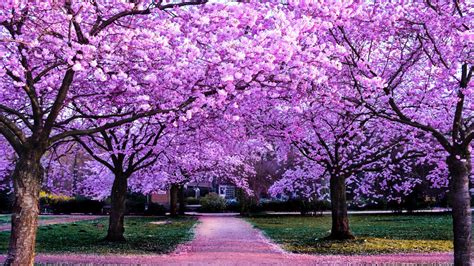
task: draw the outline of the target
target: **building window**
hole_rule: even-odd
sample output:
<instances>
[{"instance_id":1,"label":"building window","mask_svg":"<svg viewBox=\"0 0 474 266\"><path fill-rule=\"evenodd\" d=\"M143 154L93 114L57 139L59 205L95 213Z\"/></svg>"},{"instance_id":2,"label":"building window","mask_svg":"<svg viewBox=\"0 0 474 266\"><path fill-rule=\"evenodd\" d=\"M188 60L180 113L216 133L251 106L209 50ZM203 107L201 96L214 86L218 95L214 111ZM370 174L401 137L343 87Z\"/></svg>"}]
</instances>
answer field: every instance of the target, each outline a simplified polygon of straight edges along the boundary
<instances>
[{"instance_id":1,"label":"building window","mask_svg":"<svg viewBox=\"0 0 474 266\"><path fill-rule=\"evenodd\" d=\"M235 186L231 185L219 185L219 195L224 198L227 199L235 199Z\"/></svg>"}]
</instances>

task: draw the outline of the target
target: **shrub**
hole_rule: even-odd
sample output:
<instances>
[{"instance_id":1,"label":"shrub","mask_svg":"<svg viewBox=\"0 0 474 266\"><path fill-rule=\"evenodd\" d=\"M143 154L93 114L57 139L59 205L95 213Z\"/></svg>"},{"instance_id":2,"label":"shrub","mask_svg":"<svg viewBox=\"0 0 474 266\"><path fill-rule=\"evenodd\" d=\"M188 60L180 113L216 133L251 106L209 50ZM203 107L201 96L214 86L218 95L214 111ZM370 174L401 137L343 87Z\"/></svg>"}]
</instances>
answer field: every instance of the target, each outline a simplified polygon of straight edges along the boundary
<instances>
[{"instance_id":1,"label":"shrub","mask_svg":"<svg viewBox=\"0 0 474 266\"><path fill-rule=\"evenodd\" d=\"M65 196L59 196L48 194L44 194L40 199L41 210L46 213L51 212L54 214L63 214L80 213L101 214L102 210L104 204L102 202L81 197L74 198Z\"/></svg>"},{"instance_id":2,"label":"shrub","mask_svg":"<svg viewBox=\"0 0 474 266\"><path fill-rule=\"evenodd\" d=\"M218 194L213 192L208 194L200 200L201 206L201 211L204 212L223 212L226 208L226 200L218 195Z\"/></svg>"},{"instance_id":3,"label":"shrub","mask_svg":"<svg viewBox=\"0 0 474 266\"><path fill-rule=\"evenodd\" d=\"M196 205L200 204L200 199L197 199L193 197L187 197L186 199L186 203L189 205Z\"/></svg>"},{"instance_id":4,"label":"shrub","mask_svg":"<svg viewBox=\"0 0 474 266\"><path fill-rule=\"evenodd\" d=\"M316 214L326 210L330 209L330 203L326 201L312 201L310 202L299 199L290 199L286 201L273 201L265 202L261 203L258 207L258 211L264 211L287 212L299 212L304 215L310 213Z\"/></svg>"},{"instance_id":5,"label":"shrub","mask_svg":"<svg viewBox=\"0 0 474 266\"><path fill-rule=\"evenodd\" d=\"M156 216L162 216L166 214L166 209L163 205L156 203L149 203L148 207L145 211L144 213L145 215Z\"/></svg>"},{"instance_id":6,"label":"shrub","mask_svg":"<svg viewBox=\"0 0 474 266\"><path fill-rule=\"evenodd\" d=\"M142 214L145 212L146 196L143 195L138 193L129 193L127 196L126 205L126 209L127 213L132 214Z\"/></svg>"},{"instance_id":7,"label":"shrub","mask_svg":"<svg viewBox=\"0 0 474 266\"><path fill-rule=\"evenodd\" d=\"M3 191L0 191L0 213L9 213L12 211L13 197L13 193L10 192L5 190L1 190Z\"/></svg>"},{"instance_id":8,"label":"shrub","mask_svg":"<svg viewBox=\"0 0 474 266\"><path fill-rule=\"evenodd\" d=\"M318 214L322 214L322 212L331 208L330 203L327 201L301 201L300 206L300 213L303 215L310 213L315 215Z\"/></svg>"},{"instance_id":9,"label":"shrub","mask_svg":"<svg viewBox=\"0 0 474 266\"><path fill-rule=\"evenodd\" d=\"M236 201L229 201L231 202L227 202L226 206L226 210L232 212L240 212L242 207L241 206L240 202Z\"/></svg>"}]
</instances>

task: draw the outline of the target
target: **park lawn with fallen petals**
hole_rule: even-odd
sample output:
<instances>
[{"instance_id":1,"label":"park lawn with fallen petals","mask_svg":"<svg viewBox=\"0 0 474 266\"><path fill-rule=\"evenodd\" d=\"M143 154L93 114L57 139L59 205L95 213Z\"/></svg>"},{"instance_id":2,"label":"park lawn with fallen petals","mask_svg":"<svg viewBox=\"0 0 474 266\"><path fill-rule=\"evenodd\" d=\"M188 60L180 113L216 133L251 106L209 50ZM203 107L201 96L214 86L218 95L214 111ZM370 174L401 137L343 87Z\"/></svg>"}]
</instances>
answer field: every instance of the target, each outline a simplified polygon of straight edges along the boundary
<instances>
[{"instance_id":1,"label":"park lawn with fallen petals","mask_svg":"<svg viewBox=\"0 0 474 266\"><path fill-rule=\"evenodd\" d=\"M127 241L123 243L112 243L104 241L107 232L108 218L101 218L96 220L73 222L75 223L58 224L39 227L36 246L39 253L63 253L98 254L110 253L115 254L161 254L171 252L179 244L186 241L191 240L193 235L192 228L197 221L195 218L187 217L171 219L164 217L125 217L125 237ZM0 253L6 253L8 247L8 243L10 232L0 232ZM152 222L164 221L164 223L152 223Z\"/></svg>"},{"instance_id":2,"label":"park lawn with fallen petals","mask_svg":"<svg viewBox=\"0 0 474 266\"><path fill-rule=\"evenodd\" d=\"M248 218L249 222L262 231L275 242L281 244L285 250L296 253L323 254L342 254L346 255L363 254L403 253L416 252L437 252L452 251L453 247L452 240L452 225L451 214L416 214L412 215L402 214L385 214L383 215L350 215L350 224L356 239L344 241L333 241L322 239L329 235L331 226L331 217L327 215L314 217L304 216L259 216Z\"/></svg>"},{"instance_id":3,"label":"park lawn with fallen petals","mask_svg":"<svg viewBox=\"0 0 474 266\"><path fill-rule=\"evenodd\" d=\"M11 222L11 215L9 214L0 214L0 225L4 225L12 223ZM48 220L58 218L62 217L61 216L53 215L40 215L39 218L41 220Z\"/></svg>"},{"instance_id":4,"label":"park lawn with fallen petals","mask_svg":"<svg viewBox=\"0 0 474 266\"><path fill-rule=\"evenodd\" d=\"M4 225L10 223L11 219L11 215L7 214L4 214L0 215L0 225Z\"/></svg>"}]
</instances>

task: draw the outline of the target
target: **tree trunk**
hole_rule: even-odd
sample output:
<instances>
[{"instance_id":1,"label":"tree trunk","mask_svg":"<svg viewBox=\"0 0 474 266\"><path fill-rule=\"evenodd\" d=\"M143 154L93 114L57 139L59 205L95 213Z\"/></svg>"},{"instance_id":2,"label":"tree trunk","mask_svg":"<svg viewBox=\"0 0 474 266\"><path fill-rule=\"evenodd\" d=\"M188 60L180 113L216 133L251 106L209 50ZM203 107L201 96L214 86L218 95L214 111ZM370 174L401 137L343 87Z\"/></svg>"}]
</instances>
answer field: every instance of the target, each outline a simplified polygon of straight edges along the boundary
<instances>
[{"instance_id":1,"label":"tree trunk","mask_svg":"<svg viewBox=\"0 0 474 266\"><path fill-rule=\"evenodd\" d=\"M343 240L348 239L355 239L350 230L349 221L347 212L346 191L345 178L337 175L333 175L330 179L330 191L331 203L332 225L331 233L329 239Z\"/></svg>"},{"instance_id":2,"label":"tree trunk","mask_svg":"<svg viewBox=\"0 0 474 266\"><path fill-rule=\"evenodd\" d=\"M126 209L126 198L128 185L127 182L127 176L123 174L116 174L115 177L111 193L111 209L109 218L109 222L108 233L105 240L113 242L122 242L126 241L124 234L124 217Z\"/></svg>"},{"instance_id":3,"label":"tree trunk","mask_svg":"<svg viewBox=\"0 0 474 266\"><path fill-rule=\"evenodd\" d=\"M12 229L10 238L8 255L4 265L33 265L35 253L35 246L39 209L39 195L41 188L43 170L40 163L41 153L33 152L25 152L17 161L13 175L14 191L15 200L14 198L13 210L11 220Z\"/></svg>"},{"instance_id":4,"label":"tree trunk","mask_svg":"<svg viewBox=\"0 0 474 266\"><path fill-rule=\"evenodd\" d=\"M179 187L178 197L179 205L179 212L178 210L179 215L185 215L186 205L185 200L184 187L185 186L181 185Z\"/></svg>"},{"instance_id":5,"label":"tree trunk","mask_svg":"<svg viewBox=\"0 0 474 266\"><path fill-rule=\"evenodd\" d=\"M172 184L170 190L170 216L172 217L176 217L178 214L177 204L178 200L178 185L176 184Z\"/></svg>"},{"instance_id":6,"label":"tree trunk","mask_svg":"<svg viewBox=\"0 0 474 266\"><path fill-rule=\"evenodd\" d=\"M454 265L470 265L471 239L471 228L472 226L469 187L469 177L471 170L471 160L469 152L465 151L461 156L450 155L447 159L447 161L450 177L450 196L452 207L454 242Z\"/></svg>"}]
</instances>

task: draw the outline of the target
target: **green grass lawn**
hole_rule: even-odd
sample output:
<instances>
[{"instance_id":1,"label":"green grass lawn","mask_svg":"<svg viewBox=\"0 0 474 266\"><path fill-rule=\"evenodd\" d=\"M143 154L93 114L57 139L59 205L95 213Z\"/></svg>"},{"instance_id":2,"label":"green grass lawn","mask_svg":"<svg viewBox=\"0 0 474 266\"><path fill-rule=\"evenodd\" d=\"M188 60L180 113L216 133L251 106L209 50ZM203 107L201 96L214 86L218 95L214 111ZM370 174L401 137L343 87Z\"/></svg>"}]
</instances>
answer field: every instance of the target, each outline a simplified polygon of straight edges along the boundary
<instances>
[{"instance_id":1,"label":"green grass lawn","mask_svg":"<svg viewBox=\"0 0 474 266\"><path fill-rule=\"evenodd\" d=\"M0 215L0 225L2 225L10 223L10 219L11 215L8 214L4 215L2 215L4 214Z\"/></svg>"},{"instance_id":2,"label":"green grass lawn","mask_svg":"<svg viewBox=\"0 0 474 266\"><path fill-rule=\"evenodd\" d=\"M2 225L9 224L11 221L11 215L9 214L0 214L0 225ZM57 218L59 217L55 215L40 215L39 219L41 220L45 220Z\"/></svg>"},{"instance_id":3,"label":"green grass lawn","mask_svg":"<svg viewBox=\"0 0 474 266\"><path fill-rule=\"evenodd\" d=\"M172 251L178 244L191 239L193 234L191 229L196 222L195 218L181 218L173 219L150 217L126 217L125 222L125 236L128 242L122 243L111 243L103 241L107 231L108 218L103 218L91 221L82 221L73 223L52 225L39 227L37 238L37 252L48 253L92 253L96 254L105 253L132 254L161 253L166 253ZM8 245L9 232L0 232L0 253L6 253ZM170 223L164 224L150 224L157 221L170 221Z\"/></svg>"},{"instance_id":4,"label":"green grass lawn","mask_svg":"<svg viewBox=\"0 0 474 266\"><path fill-rule=\"evenodd\" d=\"M255 227L264 231L267 236L283 246L286 250L297 253L334 254L377 254L384 253L449 251L453 249L452 240L452 223L451 216L447 214L405 215L389 214L391 215L350 215L350 221L352 232L356 235L356 240L340 241L330 241L321 239L329 235L331 224L331 216L313 217L291 216L266 216L247 218Z\"/></svg>"}]
</instances>

